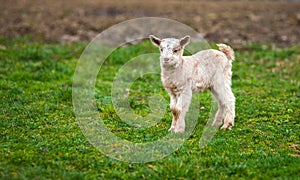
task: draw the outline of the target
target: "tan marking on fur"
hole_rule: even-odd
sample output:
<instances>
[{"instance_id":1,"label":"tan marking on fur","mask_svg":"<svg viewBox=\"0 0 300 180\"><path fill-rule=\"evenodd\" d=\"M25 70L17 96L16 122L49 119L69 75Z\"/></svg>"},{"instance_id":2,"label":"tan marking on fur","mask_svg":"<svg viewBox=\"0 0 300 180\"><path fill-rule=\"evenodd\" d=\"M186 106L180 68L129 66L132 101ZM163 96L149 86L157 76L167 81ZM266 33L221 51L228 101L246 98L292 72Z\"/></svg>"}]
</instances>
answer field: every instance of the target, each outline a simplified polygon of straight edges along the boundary
<instances>
[{"instance_id":1,"label":"tan marking on fur","mask_svg":"<svg viewBox=\"0 0 300 180\"><path fill-rule=\"evenodd\" d=\"M169 88L169 89L173 95L177 95L178 91L176 86L172 87L174 88Z\"/></svg>"},{"instance_id":2,"label":"tan marking on fur","mask_svg":"<svg viewBox=\"0 0 300 180\"><path fill-rule=\"evenodd\" d=\"M195 61L194 65L194 69L193 67L194 71L193 74L194 74L197 67L199 66L200 62L199 61Z\"/></svg>"},{"instance_id":3,"label":"tan marking on fur","mask_svg":"<svg viewBox=\"0 0 300 180\"><path fill-rule=\"evenodd\" d=\"M229 46L225 44L217 44L218 47L220 51L224 53L226 56L228 60L233 61L234 59L234 53L233 49Z\"/></svg>"},{"instance_id":4,"label":"tan marking on fur","mask_svg":"<svg viewBox=\"0 0 300 180\"><path fill-rule=\"evenodd\" d=\"M163 82L164 87L170 91L174 96L177 96L180 92L181 90L177 84L173 82L168 80L169 79L165 79Z\"/></svg>"},{"instance_id":5,"label":"tan marking on fur","mask_svg":"<svg viewBox=\"0 0 300 180\"><path fill-rule=\"evenodd\" d=\"M172 108L171 110L173 115L173 117L176 123L177 119L178 120L180 113L181 112L177 109L176 108Z\"/></svg>"}]
</instances>

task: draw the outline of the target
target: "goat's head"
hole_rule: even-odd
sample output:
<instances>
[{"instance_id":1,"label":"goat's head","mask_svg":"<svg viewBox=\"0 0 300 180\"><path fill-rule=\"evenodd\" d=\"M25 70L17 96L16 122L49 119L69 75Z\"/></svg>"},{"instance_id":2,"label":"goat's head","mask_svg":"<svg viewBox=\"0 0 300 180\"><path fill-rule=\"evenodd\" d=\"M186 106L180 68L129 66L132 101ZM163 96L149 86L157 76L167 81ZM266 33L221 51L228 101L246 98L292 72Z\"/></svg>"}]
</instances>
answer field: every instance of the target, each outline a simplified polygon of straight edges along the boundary
<instances>
[{"instance_id":1,"label":"goat's head","mask_svg":"<svg viewBox=\"0 0 300 180\"><path fill-rule=\"evenodd\" d=\"M149 36L149 37L152 43L156 46L160 48L160 61L162 66L165 67L172 67L176 68L180 64L182 60L182 56L184 51L184 47L190 42L190 38L189 36L185 36L184 38L179 39L171 38L161 39L156 37L152 35Z\"/></svg>"}]
</instances>

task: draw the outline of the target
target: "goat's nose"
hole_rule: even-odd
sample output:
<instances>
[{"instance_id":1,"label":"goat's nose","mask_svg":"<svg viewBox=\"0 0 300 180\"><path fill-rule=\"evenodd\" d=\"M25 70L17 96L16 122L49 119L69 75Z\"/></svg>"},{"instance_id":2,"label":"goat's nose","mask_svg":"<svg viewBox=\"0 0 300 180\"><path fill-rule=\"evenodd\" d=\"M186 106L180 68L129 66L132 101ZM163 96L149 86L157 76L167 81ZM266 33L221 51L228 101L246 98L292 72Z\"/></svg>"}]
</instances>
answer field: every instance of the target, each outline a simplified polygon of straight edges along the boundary
<instances>
[{"instance_id":1,"label":"goat's nose","mask_svg":"<svg viewBox=\"0 0 300 180\"><path fill-rule=\"evenodd\" d=\"M164 58L164 61L167 62L169 61L169 58Z\"/></svg>"}]
</instances>

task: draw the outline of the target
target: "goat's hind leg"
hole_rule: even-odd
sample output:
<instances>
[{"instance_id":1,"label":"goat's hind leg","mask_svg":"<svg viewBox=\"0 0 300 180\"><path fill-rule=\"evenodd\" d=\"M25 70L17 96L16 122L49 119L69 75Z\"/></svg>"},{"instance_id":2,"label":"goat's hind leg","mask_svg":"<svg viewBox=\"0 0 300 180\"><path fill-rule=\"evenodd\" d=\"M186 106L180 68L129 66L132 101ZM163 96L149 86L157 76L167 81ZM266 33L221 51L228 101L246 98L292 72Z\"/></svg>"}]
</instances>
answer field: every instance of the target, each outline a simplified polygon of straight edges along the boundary
<instances>
[{"instance_id":1,"label":"goat's hind leg","mask_svg":"<svg viewBox=\"0 0 300 180\"><path fill-rule=\"evenodd\" d=\"M224 110L225 112L225 116L223 126L220 128L223 129L232 129L230 128L234 125L235 111L235 98L231 90L230 85L223 84L223 86L215 87L212 91L218 102L219 106L219 108L216 114L215 119L213 125L221 125L223 117L224 117Z\"/></svg>"},{"instance_id":2,"label":"goat's hind leg","mask_svg":"<svg viewBox=\"0 0 300 180\"><path fill-rule=\"evenodd\" d=\"M232 126L234 126L235 110L235 98L233 94L230 89L230 94L231 94L229 99L225 103L226 115L225 117L223 127L222 125L221 129L231 129Z\"/></svg>"}]
</instances>

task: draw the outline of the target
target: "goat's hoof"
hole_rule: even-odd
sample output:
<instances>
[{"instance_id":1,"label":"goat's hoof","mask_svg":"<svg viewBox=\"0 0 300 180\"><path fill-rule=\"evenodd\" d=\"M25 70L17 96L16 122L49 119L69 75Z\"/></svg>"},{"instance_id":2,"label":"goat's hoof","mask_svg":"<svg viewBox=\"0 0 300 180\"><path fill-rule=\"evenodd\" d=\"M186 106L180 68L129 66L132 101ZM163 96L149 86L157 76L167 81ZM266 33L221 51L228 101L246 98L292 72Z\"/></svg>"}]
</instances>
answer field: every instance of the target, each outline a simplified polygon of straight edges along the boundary
<instances>
[{"instance_id":1,"label":"goat's hoof","mask_svg":"<svg viewBox=\"0 0 300 180\"><path fill-rule=\"evenodd\" d=\"M230 122L229 124L225 124L220 128L223 130L231 130L232 128L232 124Z\"/></svg>"},{"instance_id":2,"label":"goat's hoof","mask_svg":"<svg viewBox=\"0 0 300 180\"><path fill-rule=\"evenodd\" d=\"M175 128L174 126L171 126L168 131L170 132L174 132Z\"/></svg>"}]
</instances>

